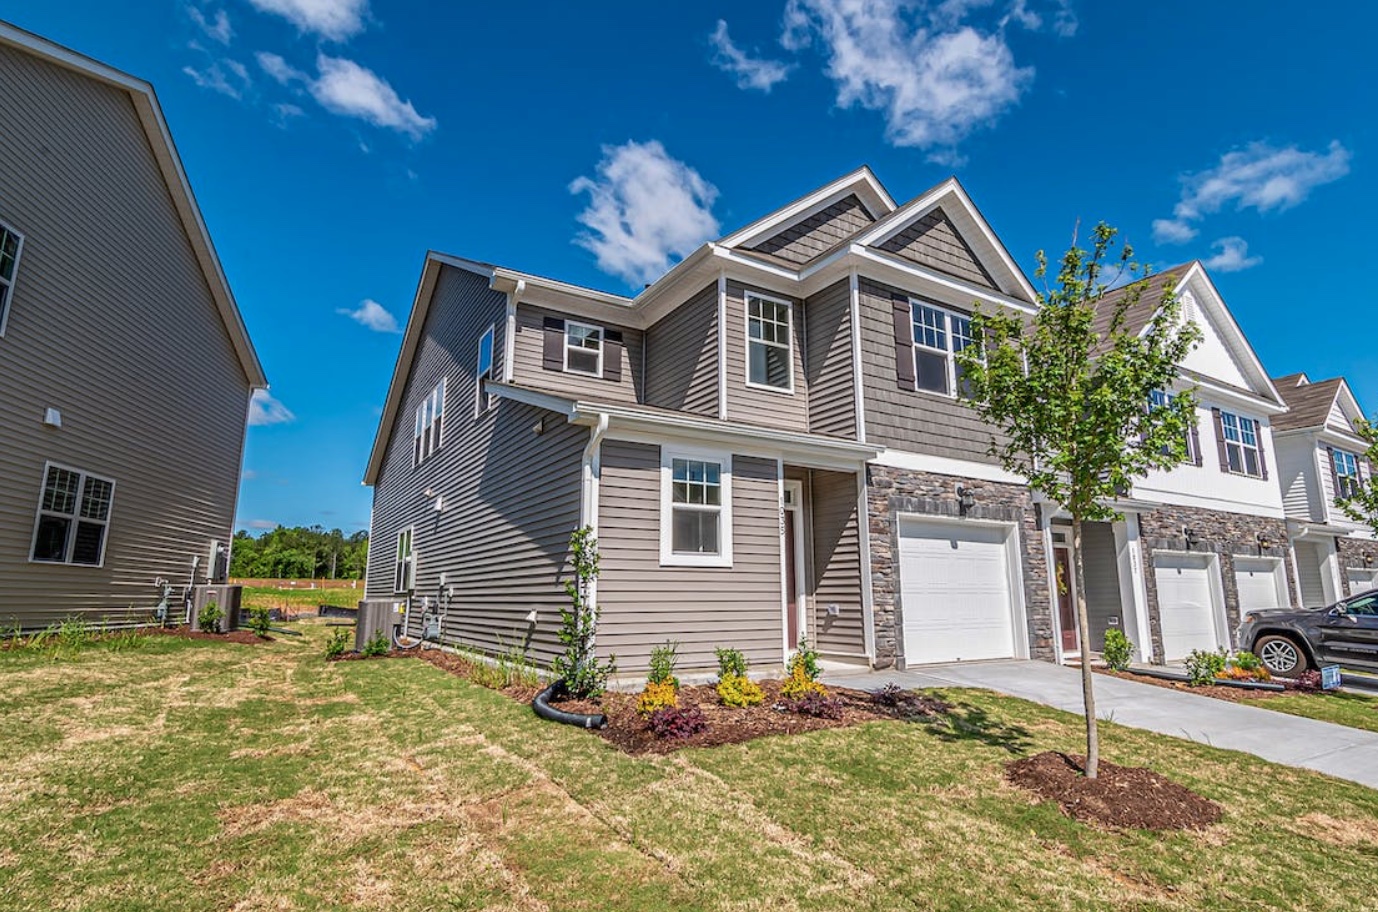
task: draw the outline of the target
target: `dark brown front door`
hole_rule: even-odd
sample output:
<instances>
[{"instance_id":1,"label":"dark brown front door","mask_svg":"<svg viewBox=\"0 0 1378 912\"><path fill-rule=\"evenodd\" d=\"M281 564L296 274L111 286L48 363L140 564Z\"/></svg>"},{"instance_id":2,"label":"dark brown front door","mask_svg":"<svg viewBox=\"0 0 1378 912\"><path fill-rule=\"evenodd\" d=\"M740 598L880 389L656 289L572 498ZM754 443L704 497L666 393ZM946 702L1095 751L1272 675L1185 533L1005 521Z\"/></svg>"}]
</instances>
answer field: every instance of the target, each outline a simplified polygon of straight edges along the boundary
<instances>
[{"instance_id":1,"label":"dark brown front door","mask_svg":"<svg viewBox=\"0 0 1378 912\"><path fill-rule=\"evenodd\" d=\"M787 509L784 513L786 594L787 598L786 629L790 649L798 644L800 636L798 612L798 588L795 546L795 536L796 532L795 511Z\"/></svg>"},{"instance_id":2,"label":"dark brown front door","mask_svg":"<svg viewBox=\"0 0 1378 912\"><path fill-rule=\"evenodd\" d=\"M1062 651L1074 653L1078 651L1078 641L1073 576L1070 549L1062 547L1055 548L1056 588Z\"/></svg>"}]
</instances>

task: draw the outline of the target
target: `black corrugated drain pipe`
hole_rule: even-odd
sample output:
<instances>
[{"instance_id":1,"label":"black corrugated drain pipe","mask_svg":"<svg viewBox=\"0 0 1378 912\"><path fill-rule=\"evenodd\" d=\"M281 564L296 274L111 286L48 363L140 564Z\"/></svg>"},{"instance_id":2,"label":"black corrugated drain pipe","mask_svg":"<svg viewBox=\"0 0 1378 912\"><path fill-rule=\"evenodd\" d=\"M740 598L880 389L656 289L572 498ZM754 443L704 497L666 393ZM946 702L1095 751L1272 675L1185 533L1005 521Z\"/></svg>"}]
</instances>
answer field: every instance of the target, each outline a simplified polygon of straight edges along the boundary
<instances>
[{"instance_id":1,"label":"black corrugated drain pipe","mask_svg":"<svg viewBox=\"0 0 1378 912\"><path fill-rule=\"evenodd\" d=\"M564 679L560 679L552 683L538 694L532 701L533 710L540 717L547 720L588 729L603 729L608 721L603 713L587 714L566 712L550 706L549 701L565 694L566 690Z\"/></svg>"}]
</instances>

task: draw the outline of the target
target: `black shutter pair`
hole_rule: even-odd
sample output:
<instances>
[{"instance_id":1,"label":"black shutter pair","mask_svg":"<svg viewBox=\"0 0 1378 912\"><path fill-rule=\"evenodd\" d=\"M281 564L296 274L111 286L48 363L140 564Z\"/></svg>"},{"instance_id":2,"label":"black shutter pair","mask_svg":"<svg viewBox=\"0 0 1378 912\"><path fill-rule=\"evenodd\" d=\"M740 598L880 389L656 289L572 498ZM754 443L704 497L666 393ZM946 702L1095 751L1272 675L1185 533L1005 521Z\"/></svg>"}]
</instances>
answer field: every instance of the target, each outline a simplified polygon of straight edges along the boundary
<instances>
[{"instance_id":1,"label":"black shutter pair","mask_svg":"<svg viewBox=\"0 0 1378 912\"><path fill-rule=\"evenodd\" d=\"M564 368L564 357L566 322L563 318L545 317L543 321L543 369L562 372ZM621 331L604 329L602 335L603 357L603 379L620 383L622 376L623 335Z\"/></svg>"}]
</instances>

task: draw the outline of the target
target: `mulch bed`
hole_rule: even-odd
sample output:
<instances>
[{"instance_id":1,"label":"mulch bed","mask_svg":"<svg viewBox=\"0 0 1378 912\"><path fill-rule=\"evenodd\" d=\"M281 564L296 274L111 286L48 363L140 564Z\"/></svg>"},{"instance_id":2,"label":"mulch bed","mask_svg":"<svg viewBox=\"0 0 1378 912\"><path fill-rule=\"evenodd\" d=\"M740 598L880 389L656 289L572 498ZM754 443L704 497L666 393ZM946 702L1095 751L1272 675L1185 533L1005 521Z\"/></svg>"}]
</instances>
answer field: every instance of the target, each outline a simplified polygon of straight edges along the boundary
<instances>
[{"instance_id":1,"label":"mulch bed","mask_svg":"<svg viewBox=\"0 0 1378 912\"><path fill-rule=\"evenodd\" d=\"M273 637L259 637L251 631L244 629L219 634L200 631L180 626L171 628L155 627L142 628L141 632L152 635L174 636L186 639L201 640L247 644L259 644L273 641Z\"/></svg>"},{"instance_id":2,"label":"mulch bed","mask_svg":"<svg viewBox=\"0 0 1378 912\"><path fill-rule=\"evenodd\" d=\"M1081 821L1110 827L1161 830L1203 829L1219 821L1222 814L1220 806L1148 769L1123 767L1101 760L1095 780L1083 776L1084 757L1048 751L1007 764L1006 776L1011 783L1057 803L1068 816Z\"/></svg>"},{"instance_id":3,"label":"mulch bed","mask_svg":"<svg viewBox=\"0 0 1378 912\"><path fill-rule=\"evenodd\" d=\"M1207 685L1193 686L1185 682L1172 681L1131 672L1116 672L1108 669L1096 668L1097 673L1145 684L1209 697L1235 703L1251 700L1265 699L1299 691L1290 688L1285 691L1239 688L1222 685Z\"/></svg>"}]
</instances>

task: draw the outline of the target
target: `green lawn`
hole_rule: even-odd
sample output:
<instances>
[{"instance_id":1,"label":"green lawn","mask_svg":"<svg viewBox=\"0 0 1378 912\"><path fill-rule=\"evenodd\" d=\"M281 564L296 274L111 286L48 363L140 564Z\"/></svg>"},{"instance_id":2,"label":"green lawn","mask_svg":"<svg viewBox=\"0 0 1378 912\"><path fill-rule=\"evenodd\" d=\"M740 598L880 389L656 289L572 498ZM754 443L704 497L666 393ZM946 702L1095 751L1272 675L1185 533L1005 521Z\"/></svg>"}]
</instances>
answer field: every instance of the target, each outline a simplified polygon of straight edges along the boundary
<instances>
[{"instance_id":1,"label":"green lawn","mask_svg":"<svg viewBox=\"0 0 1378 912\"><path fill-rule=\"evenodd\" d=\"M356 607L363 594L362 582L358 589L342 588L295 588L245 587L242 595L244 608L258 607L279 608L289 608L296 612L307 611L313 612L321 604L343 607Z\"/></svg>"},{"instance_id":2,"label":"green lawn","mask_svg":"<svg viewBox=\"0 0 1378 912\"><path fill-rule=\"evenodd\" d=\"M1378 699L1367 695L1338 691L1324 694L1309 694L1289 693L1265 698L1244 700L1249 704L1272 710L1371 731L1378 732Z\"/></svg>"},{"instance_id":3,"label":"green lawn","mask_svg":"<svg viewBox=\"0 0 1378 912\"><path fill-rule=\"evenodd\" d=\"M881 723L652 758L629 758L589 733L541 722L527 708L414 660L324 663L318 654L327 629L309 620L304 638L250 646L160 639L123 652L94 647L59 660L21 652L0 653L0 905L7 909L137 910L202 909L686 910L1107 909L1350 910L1371 907L1378 840L1378 792L1239 755L1105 724L1106 759L1151 766L1223 804L1225 821L1205 833L1104 832L1074 822L1002 782L1001 767L1009 758L1047 748L1076 749L1081 731L1076 717L980 692L947 692L958 708L950 725Z\"/></svg>"}]
</instances>

